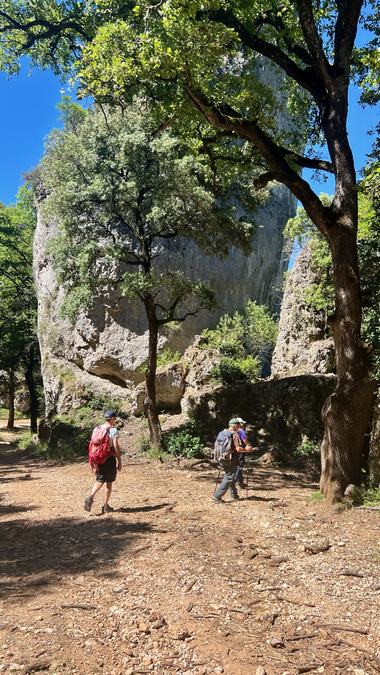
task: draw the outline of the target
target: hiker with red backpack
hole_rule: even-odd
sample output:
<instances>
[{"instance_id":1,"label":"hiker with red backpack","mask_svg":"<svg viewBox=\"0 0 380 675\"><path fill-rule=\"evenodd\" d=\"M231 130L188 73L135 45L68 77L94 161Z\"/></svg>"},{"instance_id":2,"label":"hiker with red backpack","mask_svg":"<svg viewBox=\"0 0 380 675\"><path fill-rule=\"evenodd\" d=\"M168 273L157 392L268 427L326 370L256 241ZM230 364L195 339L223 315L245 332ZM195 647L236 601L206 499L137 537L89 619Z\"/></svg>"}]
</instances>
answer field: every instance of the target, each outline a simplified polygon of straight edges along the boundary
<instances>
[{"instance_id":1,"label":"hiker with red backpack","mask_svg":"<svg viewBox=\"0 0 380 675\"><path fill-rule=\"evenodd\" d=\"M232 418L229 422L229 426L218 434L214 447L214 458L224 471L224 476L221 483L216 489L212 498L215 503L224 503L222 498L229 489L233 500L239 500L236 484L239 476L239 459L242 453L252 452L252 446L248 444L244 445L239 435L240 418Z\"/></svg>"},{"instance_id":2,"label":"hiker with red backpack","mask_svg":"<svg viewBox=\"0 0 380 675\"><path fill-rule=\"evenodd\" d=\"M96 480L94 484L90 495L85 498L84 503L84 509L90 513L95 494L106 484L105 504L102 507L102 514L115 511L109 504L112 491L112 484L116 480L117 472L122 470L121 453L118 438L119 433L116 424L116 411L109 409L104 416L107 422L94 428L89 445L89 462L93 470L96 474Z\"/></svg>"}]
</instances>

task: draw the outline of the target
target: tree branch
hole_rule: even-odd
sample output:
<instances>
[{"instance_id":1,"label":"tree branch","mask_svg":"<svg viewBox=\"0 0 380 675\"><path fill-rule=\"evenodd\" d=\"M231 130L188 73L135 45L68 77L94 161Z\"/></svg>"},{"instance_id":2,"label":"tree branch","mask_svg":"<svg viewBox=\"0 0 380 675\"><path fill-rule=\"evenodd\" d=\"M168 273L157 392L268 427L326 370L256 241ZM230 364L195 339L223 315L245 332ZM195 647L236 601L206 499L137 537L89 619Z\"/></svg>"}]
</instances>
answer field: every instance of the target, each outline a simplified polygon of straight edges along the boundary
<instances>
[{"instance_id":1,"label":"tree branch","mask_svg":"<svg viewBox=\"0 0 380 675\"><path fill-rule=\"evenodd\" d=\"M335 30L334 45L335 56L334 61L334 70L337 75L343 73L349 76L349 70L350 58L353 49L360 15L363 4L363 0L337 0L338 14Z\"/></svg>"},{"instance_id":2,"label":"tree branch","mask_svg":"<svg viewBox=\"0 0 380 675\"><path fill-rule=\"evenodd\" d=\"M39 18L28 21L24 23L16 19L6 12L0 10L0 18L5 19L8 23L0 27L0 33L4 33L8 31L16 30L26 34L26 41L19 50L19 54L33 47L36 42L47 40L54 37L56 38L56 43L55 48L60 37L67 31L73 31L87 41L92 38L76 20L69 18L63 19L55 23L43 18ZM38 32L34 32L35 29L43 29Z\"/></svg>"},{"instance_id":3,"label":"tree branch","mask_svg":"<svg viewBox=\"0 0 380 675\"><path fill-rule=\"evenodd\" d=\"M312 66L314 71L320 78L327 90L331 82L331 76L330 74L331 68L323 48L322 41L318 33L314 17L312 2L311 0L296 0L296 4L300 23L307 47L312 58Z\"/></svg>"},{"instance_id":4,"label":"tree branch","mask_svg":"<svg viewBox=\"0 0 380 675\"><path fill-rule=\"evenodd\" d=\"M270 171L281 176L281 180L302 203L309 216L325 236L330 222L330 213L328 208L324 206L316 194L311 188L308 182L303 179L292 167L286 159L287 154L291 155L292 153L278 145L260 128L256 122L242 118L229 106L223 106L219 109L208 100L203 93L196 91L187 84L186 91L193 105L204 115L211 125L217 128L233 131L241 138L245 138L253 144L265 161Z\"/></svg>"},{"instance_id":5,"label":"tree branch","mask_svg":"<svg viewBox=\"0 0 380 675\"><path fill-rule=\"evenodd\" d=\"M279 172L273 171L268 171L255 178L253 182L254 187L259 190L267 186L268 182L274 181L283 182L283 174Z\"/></svg>"},{"instance_id":6,"label":"tree branch","mask_svg":"<svg viewBox=\"0 0 380 675\"><path fill-rule=\"evenodd\" d=\"M227 27L233 28L238 35L245 46L268 58L282 68L290 78L297 82L302 87L311 93L315 98L319 98L321 94L320 88L318 85L318 80L315 76L315 72L309 67L305 69L300 68L297 63L290 58L284 51L277 46L263 39L249 31L231 12L223 10L218 10L202 13L207 15L210 20L221 23ZM201 12L199 16L201 19Z\"/></svg>"},{"instance_id":7,"label":"tree branch","mask_svg":"<svg viewBox=\"0 0 380 675\"><path fill-rule=\"evenodd\" d=\"M317 158L306 157L285 148L283 148L284 156L289 159L302 168L308 168L328 172L333 174L335 173L333 164L331 162Z\"/></svg>"}]
</instances>

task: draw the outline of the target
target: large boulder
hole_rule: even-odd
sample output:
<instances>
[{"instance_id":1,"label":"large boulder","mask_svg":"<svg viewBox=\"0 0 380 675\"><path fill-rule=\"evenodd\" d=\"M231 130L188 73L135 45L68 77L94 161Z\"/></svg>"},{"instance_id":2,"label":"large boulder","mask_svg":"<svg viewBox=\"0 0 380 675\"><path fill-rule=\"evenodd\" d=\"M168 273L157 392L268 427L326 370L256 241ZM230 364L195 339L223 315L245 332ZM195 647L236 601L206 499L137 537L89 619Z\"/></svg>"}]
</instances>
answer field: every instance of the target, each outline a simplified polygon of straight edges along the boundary
<instances>
[{"instance_id":1,"label":"large boulder","mask_svg":"<svg viewBox=\"0 0 380 675\"><path fill-rule=\"evenodd\" d=\"M156 400L158 410L162 411L175 413L179 411L181 403L185 390L185 370L182 363L178 362L170 365L160 367L157 369L156 382ZM145 390L145 384L142 383L136 387L134 394L133 413L137 416L142 414L144 406Z\"/></svg>"},{"instance_id":2,"label":"large boulder","mask_svg":"<svg viewBox=\"0 0 380 675\"><path fill-rule=\"evenodd\" d=\"M336 379L334 375L314 375L310 374L250 383L244 383L227 387L221 385L216 387L208 385L188 399L188 412L198 425L206 437L212 440L219 431L224 428L231 417L240 416L247 420L254 428L254 443L260 443L264 446L280 448L286 452L291 452L302 446L306 439L317 444L321 440L323 432L321 413L323 403L335 387Z\"/></svg>"}]
</instances>

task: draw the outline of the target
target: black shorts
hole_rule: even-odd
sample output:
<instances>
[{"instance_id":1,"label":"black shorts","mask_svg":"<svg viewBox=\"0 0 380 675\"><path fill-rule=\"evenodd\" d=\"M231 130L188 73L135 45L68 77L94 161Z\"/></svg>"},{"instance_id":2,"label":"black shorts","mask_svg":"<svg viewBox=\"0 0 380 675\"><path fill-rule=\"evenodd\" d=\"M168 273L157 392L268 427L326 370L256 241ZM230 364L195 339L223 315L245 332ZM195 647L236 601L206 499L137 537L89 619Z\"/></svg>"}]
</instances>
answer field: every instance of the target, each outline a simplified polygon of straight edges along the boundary
<instances>
[{"instance_id":1,"label":"black shorts","mask_svg":"<svg viewBox=\"0 0 380 675\"><path fill-rule=\"evenodd\" d=\"M96 481L104 483L108 483L116 481L117 471L117 464L115 456L110 456L104 463L98 466L98 470L96 473Z\"/></svg>"}]
</instances>

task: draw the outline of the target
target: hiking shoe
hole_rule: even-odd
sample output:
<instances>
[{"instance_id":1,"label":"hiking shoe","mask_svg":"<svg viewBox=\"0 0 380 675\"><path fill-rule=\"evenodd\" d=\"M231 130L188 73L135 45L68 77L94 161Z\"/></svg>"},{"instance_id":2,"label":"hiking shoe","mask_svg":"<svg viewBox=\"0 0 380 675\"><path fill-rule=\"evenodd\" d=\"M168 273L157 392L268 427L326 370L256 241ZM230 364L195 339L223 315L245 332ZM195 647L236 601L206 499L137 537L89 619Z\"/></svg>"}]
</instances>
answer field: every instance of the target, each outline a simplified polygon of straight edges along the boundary
<instances>
[{"instance_id":1,"label":"hiking shoe","mask_svg":"<svg viewBox=\"0 0 380 675\"><path fill-rule=\"evenodd\" d=\"M84 510L88 512L92 511L91 510L92 505L93 501L93 497L91 496L87 496L84 500Z\"/></svg>"},{"instance_id":2,"label":"hiking shoe","mask_svg":"<svg viewBox=\"0 0 380 675\"><path fill-rule=\"evenodd\" d=\"M212 500L216 503L223 503L221 504L225 503L223 499L221 498L219 498L214 495L212 498Z\"/></svg>"},{"instance_id":3,"label":"hiking shoe","mask_svg":"<svg viewBox=\"0 0 380 675\"><path fill-rule=\"evenodd\" d=\"M113 508L107 504L106 504L102 506L102 514L104 514L114 512L114 508Z\"/></svg>"},{"instance_id":4,"label":"hiking shoe","mask_svg":"<svg viewBox=\"0 0 380 675\"><path fill-rule=\"evenodd\" d=\"M235 501L235 500L239 500L240 498L240 497L237 493L236 495L232 495L231 498L231 499Z\"/></svg>"}]
</instances>

